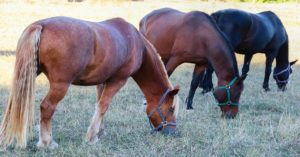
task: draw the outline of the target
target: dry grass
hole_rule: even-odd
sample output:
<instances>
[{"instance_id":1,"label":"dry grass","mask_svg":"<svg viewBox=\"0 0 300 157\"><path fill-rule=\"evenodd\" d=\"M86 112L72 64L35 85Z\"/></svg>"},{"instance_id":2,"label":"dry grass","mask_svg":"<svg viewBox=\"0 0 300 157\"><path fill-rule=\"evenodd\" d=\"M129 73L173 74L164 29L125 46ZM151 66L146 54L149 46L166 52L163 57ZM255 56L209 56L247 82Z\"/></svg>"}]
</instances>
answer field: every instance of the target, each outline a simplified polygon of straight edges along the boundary
<instances>
[{"instance_id":1,"label":"dry grass","mask_svg":"<svg viewBox=\"0 0 300 157\"><path fill-rule=\"evenodd\" d=\"M97 145L90 146L84 143L83 139L93 113L96 95L94 87L84 87L72 86L63 100L58 107L53 120L54 139L61 145L57 150L37 150L35 145L38 139L38 133L34 131L34 138L29 142L27 150L10 149L5 152L0 152L0 156L300 156L300 108L299 104L300 98L300 81L296 78L300 77L300 66L293 67L294 73L289 84L287 93L277 92L275 82L271 79L270 84L272 91L267 93L263 92L261 88L264 72L264 67L261 62L265 58L261 55L257 55L253 61L257 63L252 65L249 75L245 83L245 90L241 99L240 114L235 120L228 120L220 118L220 112L211 94L202 96L198 90L194 102L195 109L187 112L183 103L187 95L191 77L192 65L186 64L177 69L171 78L172 82L181 86L181 90L179 94L181 98L181 105L178 120L178 128L180 135L172 138L159 135L151 135L145 112L145 106L141 105L142 95L135 83L131 79L127 84L115 97L104 119L105 131ZM14 56L6 52L15 50L18 38L26 26L36 20L53 16L68 16L95 21L99 21L118 16L122 17L137 26L140 19L151 10L163 7L173 7L184 11L195 10L201 10L208 13L225 8L238 8L253 12L257 12L265 10L272 10L280 16L288 30L291 42L290 47L292 59L300 56L297 52L300 47L300 16L297 4L284 4L218 3L205 3L197 1L145 1L147 2L107 3L86 2L82 3L35 3L31 4L23 3L0 3L0 31L1 37L0 46L0 115L2 119L4 107L8 98L10 81L14 64ZM43 75L38 77L36 93L36 109L48 91L48 83ZM40 113L36 110L36 118Z\"/></svg>"}]
</instances>

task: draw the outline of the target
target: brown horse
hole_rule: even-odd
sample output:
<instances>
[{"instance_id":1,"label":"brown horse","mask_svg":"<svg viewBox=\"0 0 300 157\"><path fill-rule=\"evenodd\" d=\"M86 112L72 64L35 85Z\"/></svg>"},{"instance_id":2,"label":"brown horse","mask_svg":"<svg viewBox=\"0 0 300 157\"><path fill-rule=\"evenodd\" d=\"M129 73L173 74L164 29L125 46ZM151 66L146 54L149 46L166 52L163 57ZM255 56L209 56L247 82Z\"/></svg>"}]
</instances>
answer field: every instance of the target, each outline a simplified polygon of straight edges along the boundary
<instances>
[{"instance_id":1,"label":"brown horse","mask_svg":"<svg viewBox=\"0 0 300 157\"><path fill-rule=\"evenodd\" d=\"M239 74L235 57L232 49L229 45L211 17L203 12L196 11L185 13L169 8L165 8L157 10L150 13L143 18L140 23L140 30L153 45L161 56L169 76L175 69L175 68L181 64L186 62L195 64L194 75L199 74L204 70L208 63L211 63L216 72L218 79L218 86L214 93L215 98L216 98L223 113L227 117L235 117L238 111L238 104L240 96L243 90L243 79L247 76L240 77ZM199 82L192 82L192 84L196 84L196 89ZM188 106L188 110L192 108L192 106Z\"/></svg>"},{"instance_id":2,"label":"brown horse","mask_svg":"<svg viewBox=\"0 0 300 157\"><path fill-rule=\"evenodd\" d=\"M132 76L144 94L148 103L146 111L155 131L161 131L166 134L173 133L176 127L176 112L178 87L173 88L169 82L163 64L152 45L140 34L134 26L119 18L109 20L97 23L64 17L55 17L35 22L27 27L20 38L17 46L13 85L4 117L2 121L0 133L0 145L5 146L10 145L16 138L17 146L26 147L27 133L33 125L34 105L34 86L36 76L43 72L47 77L50 84L50 88L40 107L41 112L40 123L40 131L38 147L48 147L52 148L58 146L52 138L51 119L57 105L60 100L62 100L71 84L78 85L97 85L97 103L96 110L86 135L87 142L95 142L98 138L98 134L103 117L113 97L122 86L124 86L128 77Z\"/></svg>"}]
</instances>

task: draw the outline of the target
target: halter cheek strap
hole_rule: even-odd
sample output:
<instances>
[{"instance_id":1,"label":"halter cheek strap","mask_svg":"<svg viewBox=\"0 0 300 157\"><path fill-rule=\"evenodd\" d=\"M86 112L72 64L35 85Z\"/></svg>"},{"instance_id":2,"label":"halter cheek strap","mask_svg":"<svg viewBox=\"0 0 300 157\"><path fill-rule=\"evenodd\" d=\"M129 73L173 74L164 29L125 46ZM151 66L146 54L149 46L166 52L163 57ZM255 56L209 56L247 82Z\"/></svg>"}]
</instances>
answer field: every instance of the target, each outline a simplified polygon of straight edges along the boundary
<instances>
[{"instance_id":1,"label":"halter cheek strap","mask_svg":"<svg viewBox=\"0 0 300 157\"><path fill-rule=\"evenodd\" d=\"M166 126L176 126L176 123L174 122L169 122L166 120L166 116L163 113L161 109L161 107L165 100L167 95L168 95L171 90L169 89L168 88L162 96L159 102L158 103L157 108L153 109L148 115L148 118L151 129L152 127L153 132L157 131ZM152 123L151 122L150 118L152 117L155 112L159 112L158 113L162 121L157 127L154 127Z\"/></svg>"},{"instance_id":2,"label":"halter cheek strap","mask_svg":"<svg viewBox=\"0 0 300 157\"><path fill-rule=\"evenodd\" d=\"M225 90L226 92L227 97L227 101L223 102L218 102L219 107L220 106L229 105L237 106L240 104L237 102L233 102L231 98L230 90L234 83L236 82L237 78L236 76L234 79L230 81L228 85L220 86L219 86L215 88L213 94L216 100L217 96L216 97L215 91L220 90Z\"/></svg>"},{"instance_id":3,"label":"halter cheek strap","mask_svg":"<svg viewBox=\"0 0 300 157\"><path fill-rule=\"evenodd\" d=\"M278 75L282 74L287 71L288 71L290 75L290 67L291 69L290 65L290 63L287 68L277 73L273 74L273 76L276 81L276 82L281 83L288 83L289 79L288 77L287 79L282 81L283 80L279 80Z\"/></svg>"}]
</instances>

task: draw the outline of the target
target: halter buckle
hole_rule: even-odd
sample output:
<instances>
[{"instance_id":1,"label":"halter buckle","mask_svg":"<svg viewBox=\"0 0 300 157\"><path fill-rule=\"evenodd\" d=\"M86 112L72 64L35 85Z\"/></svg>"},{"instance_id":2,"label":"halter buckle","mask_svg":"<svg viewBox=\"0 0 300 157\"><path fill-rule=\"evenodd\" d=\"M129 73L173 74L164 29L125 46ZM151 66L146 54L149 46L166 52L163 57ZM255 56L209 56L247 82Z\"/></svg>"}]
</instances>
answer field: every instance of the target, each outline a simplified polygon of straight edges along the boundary
<instances>
[{"instance_id":1,"label":"halter buckle","mask_svg":"<svg viewBox=\"0 0 300 157\"><path fill-rule=\"evenodd\" d=\"M231 86L230 85L226 85L225 88L229 90L230 90Z\"/></svg>"},{"instance_id":2,"label":"halter buckle","mask_svg":"<svg viewBox=\"0 0 300 157\"><path fill-rule=\"evenodd\" d=\"M167 121L163 121L161 122L162 126L163 127L167 126L168 122Z\"/></svg>"}]
</instances>

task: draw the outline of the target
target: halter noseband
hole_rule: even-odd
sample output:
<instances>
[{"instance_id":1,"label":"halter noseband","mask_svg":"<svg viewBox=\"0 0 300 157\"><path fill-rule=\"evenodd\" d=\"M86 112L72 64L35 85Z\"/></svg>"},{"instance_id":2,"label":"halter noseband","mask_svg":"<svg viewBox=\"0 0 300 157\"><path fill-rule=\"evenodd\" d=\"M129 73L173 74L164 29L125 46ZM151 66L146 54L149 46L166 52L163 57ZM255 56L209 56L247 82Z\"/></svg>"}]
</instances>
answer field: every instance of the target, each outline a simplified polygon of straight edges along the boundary
<instances>
[{"instance_id":1,"label":"halter noseband","mask_svg":"<svg viewBox=\"0 0 300 157\"><path fill-rule=\"evenodd\" d=\"M288 71L290 75L290 67L291 69L290 63L287 68L277 73L273 74L274 79L279 83L288 83L289 79L288 77L287 79L282 81L280 79L279 81L278 75L279 75L287 71Z\"/></svg>"},{"instance_id":2,"label":"halter noseband","mask_svg":"<svg viewBox=\"0 0 300 157\"><path fill-rule=\"evenodd\" d=\"M166 126L176 126L176 123L174 122L169 122L166 120L166 116L162 113L161 107L164 102L166 97L169 93L171 90L169 89L168 88L162 96L159 102L158 103L157 108L153 109L148 115L148 119L149 119L150 126L153 130L153 132L157 131ZM162 120L162 122L156 127L153 126L150 119L155 112L158 112L160 117ZM173 111L172 109L171 113Z\"/></svg>"},{"instance_id":3,"label":"halter noseband","mask_svg":"<svg viewBox=\"0 0 300 157\"><path fill-rule=\"evenodd\" d=\"M218 102L219 107L220 106L223 106L228 104L230 105L237 106L240 104L237 102L233 102L231 99L230 89L237 79L237 77L234 77L234 79L230 81L228 85L220 86L216 87L214 90L213 94L215 98L216 99L217 99L215 93L216 90L226 90L227 100L228 101L222 102Z\"/></svg>"}]
</instances>

